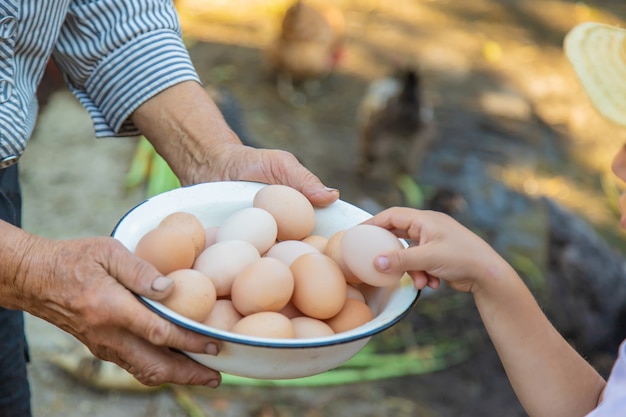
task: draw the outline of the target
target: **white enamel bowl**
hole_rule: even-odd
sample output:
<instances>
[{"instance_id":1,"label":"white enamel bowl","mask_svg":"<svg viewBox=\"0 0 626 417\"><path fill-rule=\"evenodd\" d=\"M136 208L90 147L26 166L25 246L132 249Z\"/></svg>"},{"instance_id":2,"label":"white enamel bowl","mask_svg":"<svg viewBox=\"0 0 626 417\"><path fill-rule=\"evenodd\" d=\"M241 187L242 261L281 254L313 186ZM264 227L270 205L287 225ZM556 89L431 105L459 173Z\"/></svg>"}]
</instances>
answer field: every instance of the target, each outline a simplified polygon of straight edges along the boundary
<instances>
[{"instance_id":1,"label":"white enamel bowl","mask_svg":"<svg viewBox=\"0 0 626 417\"><path fill-rule=\"evenodd\" d=\"M402 281L393 287L376 288L365 295L367 303L373 310L375 318L364 325L350 331L323 338L299 339L278 339L251 337L211 328L182 316L155 301L140 297L141 301L158 314L183 327L220 340L220 351L217 356L185 352L188 356L210 368L233 375L258 379L287 379L305 377L321 373L339 366L360 351L374 335L392 326L404 317L417 301L419 294L406 274ZM117 224L112 235L133 252L140 237L159 224L163 218L174 211L185 211L196 215L206 227L219 225L230 214L240 208L251 207L254 194L266 184L250 182L228 181L200 184L176 189L150 198L129 211ZM329 237L337 231L346 229L372 217L369 213L353 205L340 200L325 208L316 208L316 226L313 233Z\"/></svg>"}]
</instances>

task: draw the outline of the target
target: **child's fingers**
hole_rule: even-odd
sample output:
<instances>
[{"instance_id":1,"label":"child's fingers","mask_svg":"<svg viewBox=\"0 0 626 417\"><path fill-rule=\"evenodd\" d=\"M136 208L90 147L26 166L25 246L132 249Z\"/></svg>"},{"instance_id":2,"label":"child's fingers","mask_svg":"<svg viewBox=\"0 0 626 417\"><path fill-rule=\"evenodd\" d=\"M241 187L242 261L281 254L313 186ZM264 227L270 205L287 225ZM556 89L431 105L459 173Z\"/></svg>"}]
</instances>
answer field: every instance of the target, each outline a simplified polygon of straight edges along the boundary
<instances>
[{"instance_id":1,"label":"child's fingers","mask_svg":"<svg viewBox=\"0 0 626 417\"><path fill-rule=\"evenodd\" d=\"M419 290L421 290L425 288L428 284L429 280L427 274L423 271L410 271L409 274L411 277L413 281L415 287Z\"/></svg>"},{"instance_id":2,"label":"child's fingers","mask_svg":"<svg viewBox=\"0 0 626 417\"><path fill-rule=\"evenodd\" d=\"M435 289L439 288L441 281L439 278L432 276L428 275L428 282L427 286L431 288L431 289Z\"/></svg>"},{"instance_id":3,"label":"child's fingers","mask_svg":"<svg viewBox=\"0 0 626 417\"><path fill-rule=\"evenodd\" d=\"M423 217L423 213L415 209L400 207L394 207L382 211L363 223L376 225L382 227L391 231L399 237L415 239L419 238L419 231Z\"/></svg>"},{"instance_id":4,"label":"child's fingers","mask_svg":"<svg viewBox=\"0 0 626 417\"><path fill-rule=\"evenodd\" d=\"M376 257L374 261L375 268L379 271L385 273L393 273L409 271L424 271L431 274L436 266L432 252L428 243L423 245L413 246L407 248L383 253Z\"/></svg>"}]
</instances>

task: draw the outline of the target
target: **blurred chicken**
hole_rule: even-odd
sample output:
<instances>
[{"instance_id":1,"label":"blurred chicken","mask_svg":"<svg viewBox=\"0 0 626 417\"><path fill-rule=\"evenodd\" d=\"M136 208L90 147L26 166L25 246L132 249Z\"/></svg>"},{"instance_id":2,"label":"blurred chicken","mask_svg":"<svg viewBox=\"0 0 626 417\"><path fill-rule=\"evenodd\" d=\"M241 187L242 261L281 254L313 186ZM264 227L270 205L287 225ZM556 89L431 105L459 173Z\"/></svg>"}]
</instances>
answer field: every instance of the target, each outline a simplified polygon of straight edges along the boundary
<instances>
[{"instance_id":1,"label":"blurred chicken","mask_svg":"<svg viewBox=\"0 0 626 417\"><path fill-rule=\"evenodd\" d=\"M343 15L337 8L330 6L312 5L299 0L288 8L282 22L281 30L278 36L267 50L267 60L270 70L276 78L278 93L280 97L296 106L305 104L307 100L307 95L316 93L320 86L321 80L327 76L335 69L341 58L344 46L345 28L345 23Z\"/></svg>"},{"instance_id":2,"label":"blurred chicken","mask_svg":"<svg viewBox=\"0 0 626 417\"><path fill-rule=\"evenodd\" d=\"M420 76L414 69L399 70L393 75L371 83L359 107L358 121L360 133L359 155L360 159L358 170L361 177L396 182L400 176L412 178L414 173L419 169L428 150L435 138L435 123L432 109L423 102L421 91Z\"/></svg>"}]
</instances>

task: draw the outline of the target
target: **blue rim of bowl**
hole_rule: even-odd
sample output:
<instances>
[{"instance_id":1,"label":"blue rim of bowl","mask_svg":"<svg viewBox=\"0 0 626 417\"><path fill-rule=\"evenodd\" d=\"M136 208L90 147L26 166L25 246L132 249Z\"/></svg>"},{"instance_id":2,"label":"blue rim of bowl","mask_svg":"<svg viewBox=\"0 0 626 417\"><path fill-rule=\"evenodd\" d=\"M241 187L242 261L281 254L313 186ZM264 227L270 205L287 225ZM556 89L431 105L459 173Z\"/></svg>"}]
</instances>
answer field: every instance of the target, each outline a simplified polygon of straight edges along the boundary
<instances>
[{"instance_id":1,"label":"blue rim of bowl","mask_svg":"<svg viewBox=\"0 0 626 417\"><path fill-rule=\"evenodd\" d=\"M167 314L149 302L142 296L137 296L139 300L151 310L160 316L177 325L184 328L221 341L251 346L283 349L304 348L313 348L343 344L366 338L371 337L391 327L407 316L416 304L421 294L421 290L417 290L415 297L403 312L389 321L380 326L363 333L359 333L340 338L334 337L328 340L321 339L302 339L302 342L298 342L298 339L278 339L274 340L254 337L246 338L238 337L235 333L225 332L217 333L202 325L195 325L193 321L189 319L190 322L181 321Z\"/></svg>"},{"instance_id":2,"label":"blue rim of bowl","mask_svg":"<svg viewBox=\"0 0 626 417\"><path fill-rule=\"evenodd\" d=\"M150 199L147 199L137 204L127 211L118 221L114 227L110 235L110 236L114 237L118 229L124 220L128 217L139 207L147 203Z\"/></svg>"},{"instance_id":3,"label":"blue rim of bowl","mask_svg":"<svg viewBox=\"0 0 626 417\"><path fill-rule=\"evenodd\" d=\"M422 290L417 290L414 298L403 312L389 321L366 332L353 334L343 337L334 337L328 340L323 338L315 339L302 339L302 342L298 342L297 339L283 339L277 340L261 338L244 338L238 337L236 333L226 332L218 333L200 324L195 325L193 321L187 322L179 320L156 307L148 301L145 297L135 294L139 301L155 313L173 323L181 327L219 340L243 345L284 349L299 348L313 348L343 344L366 338L371 337L391 327L407 316L414 307L419 299ZM139 207L149 202L154 197L151 197L139 203L126 212L118 221L111 232L111 236L115 236L117 230L125 219ZM285 344L285 340L290 341Z\"/></svg>"}]
</instances>

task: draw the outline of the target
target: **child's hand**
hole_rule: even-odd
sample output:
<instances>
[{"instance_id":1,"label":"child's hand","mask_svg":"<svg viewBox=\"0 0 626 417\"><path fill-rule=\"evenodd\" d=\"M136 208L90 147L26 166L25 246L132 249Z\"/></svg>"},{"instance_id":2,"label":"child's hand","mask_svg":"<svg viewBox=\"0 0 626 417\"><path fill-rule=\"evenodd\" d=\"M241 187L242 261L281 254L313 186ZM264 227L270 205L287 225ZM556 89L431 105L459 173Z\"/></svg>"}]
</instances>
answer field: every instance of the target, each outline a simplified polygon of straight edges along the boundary
<instances>
[{"instance_id":1,"label":"child's hand","mask_svg":"<svg viewBox=\"0 0 626 417\"><path fill-rule=\"evenodd\" d=\"M381 254L374 262L377 269L382 272L407 271L411 276L417 289L422 289L427 286L434 288L439 287L441 278L455 290L467 292L476 290L476 284L480 285L484 279L495 275L505 261L482 239L449 216L439 212L395 207L383 211L363 223L376 225L388 229L399 237L412 240L409 248Z\"/></svg>"}]
</instances>

